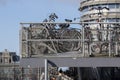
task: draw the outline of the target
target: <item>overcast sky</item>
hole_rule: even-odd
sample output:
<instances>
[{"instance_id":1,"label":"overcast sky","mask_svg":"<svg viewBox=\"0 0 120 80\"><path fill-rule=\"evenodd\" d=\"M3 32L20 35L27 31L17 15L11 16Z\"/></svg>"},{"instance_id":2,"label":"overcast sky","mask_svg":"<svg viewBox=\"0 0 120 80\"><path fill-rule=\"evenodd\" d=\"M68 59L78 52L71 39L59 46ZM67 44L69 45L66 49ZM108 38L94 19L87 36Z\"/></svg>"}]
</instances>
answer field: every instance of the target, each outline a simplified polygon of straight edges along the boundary
<instances>
[{"instance_id":1,"label":"overcast sky","mask_svg":"<svg viewBox=\"0 0 120 80\"><path fill-rule=\"evenodd\" d=\"M49 13L56 13L59 17L60 18L56 21L64 22L64 20L65 18L72 19L75 17L79 17L80 15L80 11L79 13L78 9L80 5L80 0L0 0L0 32L0 52L3 51L5 50L3 49L8 49L9 51L13 51L17 52L18 55L19 53L19 38L20 22L41 22L51 14Z\"/></svg>"}]
</instances>

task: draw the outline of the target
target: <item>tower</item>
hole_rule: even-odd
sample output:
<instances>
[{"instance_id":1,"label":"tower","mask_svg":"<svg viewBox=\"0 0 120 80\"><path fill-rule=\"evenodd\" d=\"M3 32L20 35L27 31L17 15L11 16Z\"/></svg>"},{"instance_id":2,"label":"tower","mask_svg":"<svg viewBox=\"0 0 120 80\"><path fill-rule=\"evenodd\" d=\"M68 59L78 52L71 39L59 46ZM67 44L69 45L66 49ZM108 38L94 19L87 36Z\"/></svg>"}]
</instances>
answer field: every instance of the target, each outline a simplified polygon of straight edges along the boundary
<instances>
[{"instance_id":1,"label":"tower","mask_svg":"<svg viewBox=\"0 0 120 80\"><path fill-rule=\"evenodd\" d=\"M107 21L108 22L120 22L120 13L119 15L120 11L120 1L118 0L82 0L80 4L80 8L79 9L83 14L81 17L81 21L90 22L94 22L98 19L101 18L102 23L103 22Z\"/></svg>"},{"instance_id":2,"label":"tower","mask_svg":"<svg viewBox=\"0 0 120 80\"><path fill-rule=\"evenodd\" d=\"M80 21L83 22L90 22L87 24L84 24L85 28L85 39L88 39L88 45L90 50L88 51L90 55L96 53L109 53L106 55L110 56L114 56L114 52L117 56L120 50L119 48L120 44L119 45L120 37L119 39L120 35L119 31L120 29L120 23L119 25L120 19L120 1L118 0L83 0L80 2L80 6L79 10L82 12L81 19ZM114 23L116 24L108 24L110 23ZM90 23L95 23L93 24L89 24ZM116 21L117 23L115 23Z\"/></svg>"}]
</instances>

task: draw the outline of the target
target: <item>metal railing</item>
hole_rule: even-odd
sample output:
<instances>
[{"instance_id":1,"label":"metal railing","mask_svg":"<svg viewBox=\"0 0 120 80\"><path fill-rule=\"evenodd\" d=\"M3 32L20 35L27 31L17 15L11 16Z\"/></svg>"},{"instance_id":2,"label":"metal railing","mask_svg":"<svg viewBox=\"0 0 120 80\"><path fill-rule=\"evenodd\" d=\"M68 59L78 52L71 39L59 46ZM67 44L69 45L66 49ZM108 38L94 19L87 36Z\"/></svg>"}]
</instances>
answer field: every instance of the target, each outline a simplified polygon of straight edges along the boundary
<instances>
[{"instance_id":1,"label":"metal railing","mask_svg":"<svg viewBox=\"0 0 120 80\"><path fill-rule=\"evenodd\" d=\"M78 22L80 23L72 22L59 23L53 22L42 22L40 23L20 23L22 27L20 35L20 41L21 47L20 51L23 57L33 57L50 56L54 57L58 56L63 57L66 55L67 55L70 57L76 56L77 57L84 57L95 56L97 57L106 56L110 57L119 56L120 50L120 22ZM74 24L78 26L75 28Z\"/></svg>"}]
</instances>

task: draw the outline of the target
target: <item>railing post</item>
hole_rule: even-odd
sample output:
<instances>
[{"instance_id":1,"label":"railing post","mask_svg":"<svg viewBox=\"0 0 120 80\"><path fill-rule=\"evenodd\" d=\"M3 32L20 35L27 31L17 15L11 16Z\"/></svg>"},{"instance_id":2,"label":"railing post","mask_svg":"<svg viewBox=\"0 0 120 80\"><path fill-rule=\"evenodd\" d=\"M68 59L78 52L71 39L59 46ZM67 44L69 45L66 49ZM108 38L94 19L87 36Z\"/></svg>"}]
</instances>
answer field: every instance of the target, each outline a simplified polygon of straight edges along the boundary
<instances>
[{"instance_id":1,"label":"railing post","mask_svg":"<svg viewBox=\"0 0 120 80\"><path fill-rule=\"evenodd\" d=\"M118 43L116 42L115 54L117 57L118 53Z\"/></svg>"},{"instance_id":2,"label":"railing post","mask_svg":"<svg viewBox=\"0 0 120 80\"><path fill-rule=\"evenodd\" d=\"M89 56L92 55L91 48L91 42L89 45Z\"/></svg>"},{"instance_id":3,"label":"railing post","mask_svg":"<svg viewBox=\"0 0 120 80\"><path fill-rule=\"evenodd\" d=\"M37 71L38 69L37 74L37 79L40 80L40 68L38 66Z\"/></svg>"},{"instance_id":4,"label":"railing post","mask_svg":"<svg viewBox=\"0 0 120 80\"><path fill-rule=\"evenodd\" d=\"M109 57L111 57L111 31L109 31Z\"/></svg>"},{"instance_id":5,"label":"railing post","mask_svg":"<svg viewBox=\"0 0 120 80\"><path fill-rule=\"evenodd\" d=\"M49 60L45 59L45 80L48 80L48 61Z\"/></svg>"},{"instance_id":6,"label":"railing post","mask_svg":"<svg viewBox=\"0 0 120 80\"><path fill-rule=\"evenodd\" d=\"M84 29L85 25L83 25L82 28L82 46L83 48L82 49L83 57L85 57L85 45L84 41L85 43L84 34Z\"/></svg>"}]
</instances>

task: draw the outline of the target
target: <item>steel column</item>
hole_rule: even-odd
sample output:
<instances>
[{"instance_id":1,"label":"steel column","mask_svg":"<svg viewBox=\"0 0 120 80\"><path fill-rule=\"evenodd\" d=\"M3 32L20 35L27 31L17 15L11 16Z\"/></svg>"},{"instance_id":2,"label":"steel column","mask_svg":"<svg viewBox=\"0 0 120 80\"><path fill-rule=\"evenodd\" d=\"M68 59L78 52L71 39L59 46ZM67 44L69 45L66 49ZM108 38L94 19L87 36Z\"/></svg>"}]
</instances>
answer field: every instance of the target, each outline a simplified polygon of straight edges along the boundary
<instances>
[{"instance_id":1,"label":"steel column","mask_svg":"<svg viewBox=\"0 0 120 80\"><path fill-rule=\"evenodd\" d=\"M45 59L45 80L48 80L48 61L49 60Z\"/></svg>"},{"instance_id":2,"label":"steel column","mask_svg":"<svg viewBox=\"0 0 120 80\"><path fill-rule=\"evenodd\" d=\"M111 32L109 30L109 57L111 57Z\"/></svg>"},{"instance_id":3,"label":"steel column","mask_svg":"<svg viewBox=\"0 0 120 80\"><path fill-rule=\"evenodd\" d=\"M78 73L78 80L82 80L81 75L80 67L77 67Z\"/></svg>"},{"instance_id":4,"label":"steel column","mask_svg":"<svg viewBox=\"0 0 120 80\"><path fill-rule=\"evenodd\" d=\"M84 38L84 29L85 25L83 25L82 30L82 35L83 33L82 38L82 42L83 46L82 44L83 48L82 49L83 57L85 57L85 49Z\"/></svg>"},{"instance_id":5,"label":"steel column","mask_svg":"<svg viewBox=\"0 0 120 80\"><path fill-rule=\"evenodd\" d=\"M89 55L92 55L91 48L91 42L89 45Z\"/></svg>"},{"instance_id":6,"label":"steel column","mask_svg":"<svg viewBox=\"0 0 120 80\"><path fill-rule=\"evenodd\" d=\"M118 55L118 43L116 42L115 54L116 55Z\"/></svg>"}]
</instances>

